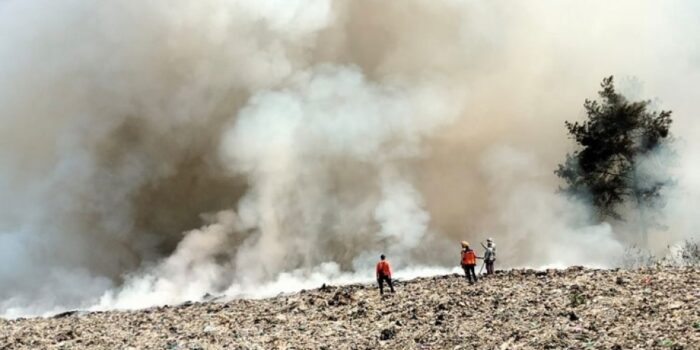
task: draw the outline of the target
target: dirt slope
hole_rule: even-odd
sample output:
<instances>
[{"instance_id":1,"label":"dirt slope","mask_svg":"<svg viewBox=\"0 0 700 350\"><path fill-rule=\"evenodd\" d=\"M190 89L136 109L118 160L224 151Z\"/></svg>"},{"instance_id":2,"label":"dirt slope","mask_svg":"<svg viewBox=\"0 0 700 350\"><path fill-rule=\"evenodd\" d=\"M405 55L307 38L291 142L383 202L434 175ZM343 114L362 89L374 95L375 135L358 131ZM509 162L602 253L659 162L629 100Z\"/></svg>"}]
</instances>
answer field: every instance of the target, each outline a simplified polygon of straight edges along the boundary
<instances>
[{"instance_id":1,"label":"dirt slope","mask_svg":"<svg viewBox=\"0 0 700 350\"><path fill-rule=\"evenodd\" d=\"M461 276L453 275L417 279L398 284L396 295L381 298L373 285L332 286L264 300L237 300L225 303L188 303L183 305L125 312L76 313L50 318L0 320L0 349L37 348L54 348L127 349L131 348L176 349L375 349L656 349L700 349L700 269L591 270L572 268L562 271L515 270L503 272L470 286Z\"/></svg>"}]
</instances>

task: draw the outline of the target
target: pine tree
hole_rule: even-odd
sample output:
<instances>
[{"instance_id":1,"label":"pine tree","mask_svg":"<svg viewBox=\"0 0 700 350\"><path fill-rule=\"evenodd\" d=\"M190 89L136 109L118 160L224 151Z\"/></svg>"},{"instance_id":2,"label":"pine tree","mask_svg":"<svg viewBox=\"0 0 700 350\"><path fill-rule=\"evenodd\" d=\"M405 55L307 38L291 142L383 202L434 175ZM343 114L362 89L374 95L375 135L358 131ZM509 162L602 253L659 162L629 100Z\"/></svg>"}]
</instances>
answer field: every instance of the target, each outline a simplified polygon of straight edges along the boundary
<instances>
[{"instance_id":1,"label":"pine tree","mask_svg":"<svg viewBox=\"0 0 700 350\"><path fill-rule=\"evenodd\" d=\"M650 111L650 101L631 102L615 91L612 75L601 82L600 101L586 99L584 105L587 117L583 122L564 122L568 132L578 145L578 149L572 154L568 154L564 163L559 165L555 173L566 182L565 192L587 199L597 210L600 221L610 218L619 220L623 219L619 209L622 204L631 203L641 210L660 196L661 189L668 183L668 179L655 178L650 180L641 176L637 170L637 163L647 155L669 140L669 129L672 122L671 111Z\"/></svg>"}]
</instances>

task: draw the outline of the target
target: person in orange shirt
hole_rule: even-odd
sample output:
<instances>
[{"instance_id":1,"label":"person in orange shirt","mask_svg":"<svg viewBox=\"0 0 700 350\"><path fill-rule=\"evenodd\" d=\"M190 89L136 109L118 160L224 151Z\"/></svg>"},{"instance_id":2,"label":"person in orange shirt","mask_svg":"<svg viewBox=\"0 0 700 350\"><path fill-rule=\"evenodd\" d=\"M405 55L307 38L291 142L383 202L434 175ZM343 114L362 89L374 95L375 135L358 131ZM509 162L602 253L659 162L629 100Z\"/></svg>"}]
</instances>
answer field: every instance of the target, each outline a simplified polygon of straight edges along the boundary
<instances>
[{"instance_id":1,"label":"person in orange shirt","mask_svg":"<svg viewBox=\"0 0 700 350\"><path fill-rule=\"evenodd\" d=\"M477 281L477 276L475 271L476 261L476 253L469 247L469 243L465 241L460 242L462 246L461 255L461 265L469 282L473 284Z\"/></svg>"},{"instance_id":2,"label":"person in orange shirt","mask_svg":"<svg viewBox=\"0 0 700 350\"><path fill-rule=\"evenodd\" d=\"M384 282L386 281L392 293L396 292L395 291L392 284L391 275L391 267L384 254L382 254L379 261L376 266L376 276L379 286L380 291L380 295L383 295Z\"/></svg>"}]
</instances>

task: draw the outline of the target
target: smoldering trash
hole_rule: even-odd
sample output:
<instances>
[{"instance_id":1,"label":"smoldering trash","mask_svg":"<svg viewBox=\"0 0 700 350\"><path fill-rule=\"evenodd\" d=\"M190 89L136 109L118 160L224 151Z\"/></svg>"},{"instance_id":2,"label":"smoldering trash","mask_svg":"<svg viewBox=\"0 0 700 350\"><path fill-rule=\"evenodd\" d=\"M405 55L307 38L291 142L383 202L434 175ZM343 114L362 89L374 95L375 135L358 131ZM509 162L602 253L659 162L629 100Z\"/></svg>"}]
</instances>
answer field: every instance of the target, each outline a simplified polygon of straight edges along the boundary
<instances>
[{"instance_id":1,"label":"smoldering trash","mask_svg":"<svg viewBox=\"0 0 700 350\"><path fill-rule=\"evenodd\" d=\"M322 286L372 282L372 266L381 252L389 256L398 275L408 278L449 273L459 264L458 242L465 239L476 243L492 236L499 244L497 269L517 267L616 267L632 244L659 255L697 233L699 143L697 113L698 47L677 39L699 31L695 1L660 3L630 1L569 4L552 1L529 3L434 1L219 0L124 2L13 0L0 2L0 192L0 314L8 319L78 310L134 309L201 300L207 295L258 299ZM573 146L562 128L565 120L582 120L583 100L594 94L601 78L613 74L626 97L653 100L656 107L673 109L675 138L673 181L657 209L661 224L647 227L648 241L637 240L638 222L595 222L589 204L557 193L560 182L552 172ZM386 332L385 339L403 339L405 332Z\"/></svg>"}]
</instances>

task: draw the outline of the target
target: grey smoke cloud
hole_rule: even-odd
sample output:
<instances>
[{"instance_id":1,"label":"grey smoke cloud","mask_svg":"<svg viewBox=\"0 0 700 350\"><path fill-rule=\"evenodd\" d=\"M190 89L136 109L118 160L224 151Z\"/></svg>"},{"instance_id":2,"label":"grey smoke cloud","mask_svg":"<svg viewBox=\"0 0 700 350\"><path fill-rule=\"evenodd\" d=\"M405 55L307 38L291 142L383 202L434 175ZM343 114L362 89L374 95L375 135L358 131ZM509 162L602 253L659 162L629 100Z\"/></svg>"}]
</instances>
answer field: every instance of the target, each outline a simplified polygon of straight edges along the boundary
<instances>
[{"instance_id":1,"label":"grey smoke cloud","mask_svg":"<svg viewBox=\"0 0 700 350\"><path fill-rule=\"evenodd\" d=\"M674 132L683 142L678 146L677 189L671 192L664 214L670 227L652 240L659 247L696 232L697 222L691 208L698 197L695 104L699 96L691 83L700 78L697 9L695 2L540 2L536 3L439 1L197 1L104 2L31 0L0 2L0 32L8 33L0 43L0 243L0 312L6 315L37 313L72 307L134 307L199 298L207 292L251 296L256 289L279 290L324 280L353 281L364 276L379 252L387 252L397 268L407 271L424 266L453 267L455 240L479 241L489 235L498 239L501 261L509 267L578 264L609 265L628 241L624 228L590 224L586 207L555 195L558 182L551 172L570 147L562 121L582 117L582 100L594 95L599 80L605 75L634 76L644 83L643 96L658 97L661 107L674 110Z\"/></svg>"}]
</instances>

